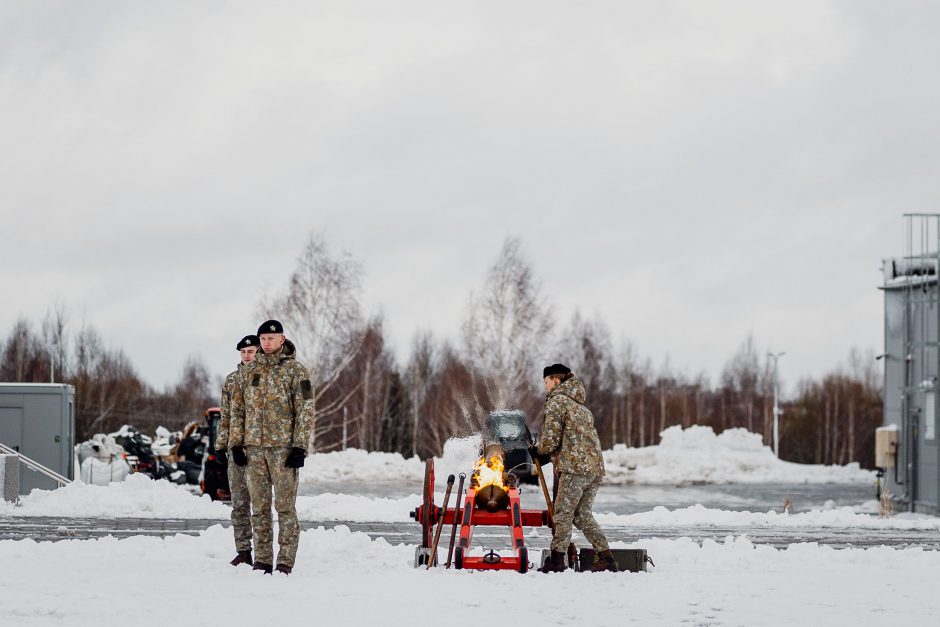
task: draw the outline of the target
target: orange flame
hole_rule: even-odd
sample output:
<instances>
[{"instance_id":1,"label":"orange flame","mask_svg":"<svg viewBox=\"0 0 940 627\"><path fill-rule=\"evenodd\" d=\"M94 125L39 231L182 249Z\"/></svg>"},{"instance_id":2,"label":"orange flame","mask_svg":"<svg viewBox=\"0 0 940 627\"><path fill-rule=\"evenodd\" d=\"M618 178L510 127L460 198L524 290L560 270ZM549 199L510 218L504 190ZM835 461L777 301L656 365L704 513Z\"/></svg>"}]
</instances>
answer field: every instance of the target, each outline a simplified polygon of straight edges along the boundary
<instances>
[{"instance_id":1,"label":"orange flame","mask_svg":"<svg viewBox=\"0 0 940 627\"><path fill-rule=\"evenodd\" d=\"M504 471L504 465L502 459L494 455L487 460L482 456L474 467L473 475L476 479L478 490L489 485L494 485L505 490L506 487L503 481Z\"/></svg>"}]
</instances>

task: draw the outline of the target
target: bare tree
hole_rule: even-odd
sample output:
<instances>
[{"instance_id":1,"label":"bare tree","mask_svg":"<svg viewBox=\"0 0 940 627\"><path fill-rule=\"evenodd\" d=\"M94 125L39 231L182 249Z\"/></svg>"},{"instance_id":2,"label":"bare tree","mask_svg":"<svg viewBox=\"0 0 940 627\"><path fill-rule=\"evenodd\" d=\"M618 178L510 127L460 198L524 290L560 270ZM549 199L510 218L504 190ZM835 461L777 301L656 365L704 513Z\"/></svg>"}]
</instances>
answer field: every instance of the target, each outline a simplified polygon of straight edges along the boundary
<instances>
[{"instance_id":1,"label":"bare tree","mask_svg":"<svg viewBox=\"0 0 940 627\"><path fill-rule=\"evenodd\" d=\"M191 356L186 359L180 380L175 389L174 395L181 406L180 413L185 416L189 416L191 420L201 415L208 406L215 403L210 372L200 357Z\"/></svg>"},{"instance_id":2,"label":"bare tree","mask_svg":"<svg viewBox=\"0 0 940 627\"><path fill-rule=\"evenodd\" d=\"M545 354L546 339L553 326L551 311L542 296L530 265L523 255L518 238L508 238L504 243L497 261L489 268L483 290L477 295L471 294L468 314L463 325L463 339L468 359L483 381L489 407L522 407L532 396L536 374L537 359Z\"/></svg>"},{"instance_id":3,"label":"bare tree","mask_svg":"<svg viewBox=\"0 0 940 627\"><path fill-rule=\"evenodd\" d=\"M28 320L20 317L14 324L0 356L0 380L15 382L35 382L40 380L43 375L48 373L47 368L42 372L36 372L45 366L44 353L41 340L33 333L32 328Z\"/></svg>"},{"instance_id":4,"label":"bare tree","mask_svg":"<svg viewBox=\"0 0 940 627\"><path fill-rule=\"evenodd\" d=\"M722 381L731 392L736 401L731 410L732 418L732 424L739 424L749 431L755 432L754 420L761 373L757 349L752 336L750 334L741 345L724 369L722 375Z\"/></svg>"},{"instance_id":5,"label":"bare tree","mask_svg":"<svg viewBox=\"0 0 940 627\"><path fill-rule=\"evenodd\" d=\"M52 308L48 310L42 324L42 333L43 343L50 356L50 363L51 369L50 378L52 382L57 376L60 381L68 378L65 369L68 357L68 341L66 329L68 318L64 304L56 303Z\"/></svg>"},{"instance_id":6,"label":"bare tree","mask_svg":"<svg viewBox=\"0 0 940 627\"><path fill-rule=\"evenodd\" d=\"M425 415L428 397L438 365L438 352L435 346L433 338L430 332L426 331L415 335L412 341L411 357L405 372L404 382L410 396L411 422L411 456L418 456L419 432L425 421L421 418Z\"/></svg>"},{"instance_id":7,"label":"bare tree","mask_svg":"<svg viewBox=\"0 0 940 627\"><path fill-rule=\"evenodd\" d=\"M618 408L614 398L614 391L617 386L616 372L611 366L612 350L609 328L597 314L592 321L582 318L579 311L575 311L568 326L561 335L556 357L567 364L584 383L587 397L587 402L593 413L597 430L603 444L612 444L616 438L616 419Z\"/></svg>"},{"instance_id":8,"label":"bare tree","mask_svg":"<svg viewBox=\"0 0 940 627\"><path fill-rule=\"evenodd\" d=\"M123 351L109 351L104 345L98 332L91 326L83 324L74 338L74 362L70 367L71 375L69 381L76 389L75 399L76 407L76 428L81 439L97 432L116 428L135 417L142 399L149 394L149 390L143 385Z\"/></svg>"},{"instance_id":9,"label":"bare tree","mask_svg":"<svg viewBox=\"0 0 940 627\"><path fill-rule=\"evenodd\" d=\"M418 432L419 443L417 449L422 457L441 453L444 444L449 438L466 436L479 429L485 413L482 397L484 384L473 373L470 366L460 358L451 346L446 345L442 348L439 365L433 378L433 382L424 405L425 427Z\"/></svg>"},{"instance_id":10,"label":"bare tree","mask_svg":"<svg viewBox=\"0 0 940 627\"><path fill-rule=\"evenodd\" d=\"M324 399L359 352L365 335L360 302L362 268L360 264L346 251L335 255L320 236L313 234L309 239L290 278L286 291L272 300L261 302L260 309L262 316L281 319L290 338L297 346L299 358L310 370L314 396L314 425L311 431L309 446L310 451L317 450L317 437L331 430L336 416L348 404L359 388L344 390L344 394L331 396L328 402Z\"/></svg>"}]
</instances>

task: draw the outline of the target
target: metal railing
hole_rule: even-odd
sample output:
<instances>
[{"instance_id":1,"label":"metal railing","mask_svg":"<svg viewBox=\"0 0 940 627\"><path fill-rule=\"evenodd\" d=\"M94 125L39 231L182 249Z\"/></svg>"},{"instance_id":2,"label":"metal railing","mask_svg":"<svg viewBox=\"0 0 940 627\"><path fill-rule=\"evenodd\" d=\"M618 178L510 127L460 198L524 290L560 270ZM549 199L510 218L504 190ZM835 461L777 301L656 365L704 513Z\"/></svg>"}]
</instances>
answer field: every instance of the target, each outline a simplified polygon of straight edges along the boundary
<instances>
[{"instance_id":1,"label":"metal railing","mask_svg":"<svg viewBox=\"0 0 940 627\"><path fill-rule=\"evenodd\" d=\"M71 480L60 474L22 454L18 451L5 445L0 442L0 453L17 456L21 464L30 469L56 482L60 486L64 486L72 482Z\"/></svg>"}]
</instances>

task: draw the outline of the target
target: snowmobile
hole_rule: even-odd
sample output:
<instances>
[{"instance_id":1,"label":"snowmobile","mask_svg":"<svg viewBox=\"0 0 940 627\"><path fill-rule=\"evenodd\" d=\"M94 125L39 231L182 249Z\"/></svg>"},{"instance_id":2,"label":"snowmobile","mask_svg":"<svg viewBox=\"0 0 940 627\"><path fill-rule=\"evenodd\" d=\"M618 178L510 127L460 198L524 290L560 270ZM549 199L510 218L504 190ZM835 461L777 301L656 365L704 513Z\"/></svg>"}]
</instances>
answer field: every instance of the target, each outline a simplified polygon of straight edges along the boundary
<instances>
[{"instance_id":1,"label":"snowmobile","mask_svg":"<svg viewBox=\"0 0 940 627\"><path fill-rule=\"evenodd\" d=\"M484 454L482 448L487 443L498 443L505 453L504 464L507 471L515 475L520 482L534 484L538 483L538 477L530 455L528 451L528 432L525 413L520 410L497 410L489 413L487 419L486 432L483 436L480 455Z\"/></svg>"},{"instance_id":2,"label":"snowmobile","mask_svg":"<svg viewBox=\"0 0 940 627\"><path fill-rule=\"evenodd\" d=\"M216 451L215 446L218 435L218 429L221 416L219 407L210 407L205 411L206 426L208 438L204 451L202 465L202 478L201 485L203 493L209 495L212 500L230 501L231 497L227 473L228 467L227 457L223 452L220 456Z\"/></svg>"}]
</instances>

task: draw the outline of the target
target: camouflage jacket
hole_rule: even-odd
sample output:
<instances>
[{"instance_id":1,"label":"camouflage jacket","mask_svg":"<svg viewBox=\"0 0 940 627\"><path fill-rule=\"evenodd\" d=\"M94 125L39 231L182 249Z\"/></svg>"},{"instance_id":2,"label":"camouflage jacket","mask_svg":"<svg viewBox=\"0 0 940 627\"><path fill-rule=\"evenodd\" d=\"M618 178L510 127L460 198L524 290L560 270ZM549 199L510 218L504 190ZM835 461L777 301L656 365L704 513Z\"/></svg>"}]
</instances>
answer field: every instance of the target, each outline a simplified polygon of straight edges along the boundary
<instances>
[{"instance_id":1,"label":"camouflage jacket","mask_svg":"<svg viewBox=\"0 0 940 627\"><path fill-rule=\"evenodd\" d=\"M215 448L218 450L226 450L228 446L230 430L230 410L232 393L235 385L235 381L239 371L243 365L239 364L237 369L228 375L226 377L222 387L222 392L219 406L221 415L216 437Z\"/></svg>"},{"instance_id":2,"label":"camouflage jacket","mask_svg":"<svg viewBox=\"0 0 940 627\"><path fill-rule=\"evenodd\" d=\"M543 454L551 454L555 468L560 472L596 476L603 476L605 472L602 452L592 413L584 404L586 395L583 383L578 378L572 378L559 384L547 395L544 410L545 414L543 432L538 443L538 451Z\"/></svg>"},{"instance_id":3,"label":"camouflage jacket","mask_svg":"<svg viewBox=\"0 0 940 627\"><path fill-rule=\"evenodd\" d=\"M313 392L308 369L295 360L296 348L287 340L278 352L271 354L258 353L253 362L237 370L231 397L229 446L296 447L307 449L308 436L313 424Z\"/></svg>"}]
</instances>

